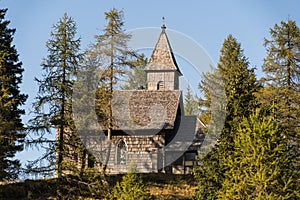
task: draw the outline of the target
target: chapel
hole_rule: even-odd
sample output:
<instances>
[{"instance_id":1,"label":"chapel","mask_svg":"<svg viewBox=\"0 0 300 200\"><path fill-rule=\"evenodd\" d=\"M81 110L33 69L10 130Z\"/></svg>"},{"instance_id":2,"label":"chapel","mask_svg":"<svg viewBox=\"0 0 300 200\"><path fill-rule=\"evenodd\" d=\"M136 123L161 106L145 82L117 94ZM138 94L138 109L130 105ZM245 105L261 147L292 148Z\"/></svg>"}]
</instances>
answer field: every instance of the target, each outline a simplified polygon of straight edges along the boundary
<instances>
[{"instance_id":1,"label":"chapel","mask_svg":"<svg viewBox=\"0 0 300 200\"><path fill-rule=\"evenodd\" d=\"M114 91L111 103L113 119L111 136L109 144L102 139L103 143L97 142L100 136L98 135L87 137L90 142L88 149L89 153L74 154L74 158L69 161L78 160L78 167L102 169L104 164L106 173L126 173L133 164L137 171L141 173L167 173L184 174L191 173L193 168L197 163L196 156L199 148L203 140L203 130L206 126L195 116L184 116L183 92L179 88L179 79L182 74L176 60L166 33L166 27L163 23L161 31L149 61L144 68L147 76L147 85L145 89L133 90L120 90ZM102 126L102 129L107 138L107 128ZM79 161L82 157L86 158L84 162Z\"/></svg>"},{"instance_id":2,"label":"chapel","mask_svg":"<svg viewBox=\"0 0 300 200\"><path fill-rule=\"evenodd\" d=\"M107 169L112 173L123 173L127 171L129 166L134 164L138 171L143 173L154 172L177 173L191 173L191 169L196 165L196 161L197 149L200 147L203 136L202 131L205 126L196 116L184 116L183 94L179 87L179 78L182 74L179 68L166 33L166 26L163 24L161 28L161 32L148 63L144 69L147 75L147 87L143 90L133 90L129 91L123 90L115 91L113 101L112 101L114 121L112 137L113 147L110 151L110 155L107 164Z\"/></svg>"}]
</instances>

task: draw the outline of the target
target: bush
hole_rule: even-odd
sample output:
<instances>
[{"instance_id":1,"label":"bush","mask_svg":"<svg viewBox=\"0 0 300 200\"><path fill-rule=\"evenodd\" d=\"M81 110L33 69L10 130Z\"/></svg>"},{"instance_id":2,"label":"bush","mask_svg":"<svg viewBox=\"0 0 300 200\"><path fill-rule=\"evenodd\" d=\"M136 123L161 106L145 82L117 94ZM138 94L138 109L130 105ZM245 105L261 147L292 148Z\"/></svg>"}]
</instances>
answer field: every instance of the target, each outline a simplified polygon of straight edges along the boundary
<instances>
[{"instance_id":1,"label":"bush","mask_svg":"<svg viewBox=\"0 0 300 200\"><path fill-rule=\"evenodd\" d=\"M131 168L127 174L123 176L122 181L117 183L115 187L113 189L110 199L115 200L115 199L120 200L134 200L138 199L141 200L145 200L152 199L152 198L148 190L147 190L145 185L144 185L140 174L134 173L137 172L134 168Z\"/></svg>"}]
</instances>

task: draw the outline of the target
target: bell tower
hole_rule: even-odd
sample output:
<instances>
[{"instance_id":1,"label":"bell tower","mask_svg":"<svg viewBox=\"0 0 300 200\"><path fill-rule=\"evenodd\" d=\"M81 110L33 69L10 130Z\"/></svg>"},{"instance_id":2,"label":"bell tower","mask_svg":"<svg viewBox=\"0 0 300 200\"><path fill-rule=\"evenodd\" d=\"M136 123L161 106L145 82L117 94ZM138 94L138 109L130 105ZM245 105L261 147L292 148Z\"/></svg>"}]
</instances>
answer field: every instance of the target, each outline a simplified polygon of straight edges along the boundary
<instances>
[{"instance_id":1,"label":"bell tower","mask_svg":"<svg viewBox=\"0 0 300 200\"><path fill-rule=\"evenodd\" d=\"M161 28L162 30L158 40L150 58L148 63L144 69L147 75L147 86L148 90L179 90L179 76L183 76L182 75L178 67L172 50L165 30L166 28L164 22Z\"/></svg>"}]
</instances>

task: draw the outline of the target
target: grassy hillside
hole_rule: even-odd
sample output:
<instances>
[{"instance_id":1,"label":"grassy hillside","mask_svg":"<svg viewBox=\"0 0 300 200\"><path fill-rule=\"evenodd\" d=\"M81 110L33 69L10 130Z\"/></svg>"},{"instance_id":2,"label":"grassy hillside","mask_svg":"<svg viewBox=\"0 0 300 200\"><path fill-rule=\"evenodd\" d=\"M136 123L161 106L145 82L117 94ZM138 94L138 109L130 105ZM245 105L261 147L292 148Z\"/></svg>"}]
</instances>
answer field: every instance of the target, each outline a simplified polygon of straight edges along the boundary
<instances>
[{"instance_id":1,"label":"grassy hillside","mask_svg":"<svg viewBox=\"0 0 300 200\"><path fill-rule=\"evenodd\" d=\"M193 196L196 185L195 181L192 175L185 175L163 174L143 174L142 176L145 184L155 199L189 199ZM47 179L43 180L27 180L23 182L17 183L2 183L0 186L0 199L10 200L20 199L18 200L33 199L55 199L56 185L56 179ZM110 175L106 177L106 178L110 188L114 187L117 181L121 181L122 175ZM92 199L87 196L82 198L78 197L77 199Z\"/></svg>"}]
</instances>

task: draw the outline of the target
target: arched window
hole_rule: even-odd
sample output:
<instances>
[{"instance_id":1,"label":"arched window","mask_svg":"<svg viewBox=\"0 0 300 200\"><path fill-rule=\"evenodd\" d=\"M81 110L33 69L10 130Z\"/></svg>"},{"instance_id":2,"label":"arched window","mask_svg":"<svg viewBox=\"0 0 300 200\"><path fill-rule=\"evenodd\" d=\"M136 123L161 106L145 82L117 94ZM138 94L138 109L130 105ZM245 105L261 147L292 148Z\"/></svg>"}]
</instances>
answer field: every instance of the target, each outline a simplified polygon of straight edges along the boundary
<instances>
[{"instance_id":1,"label":"arched window","mask_svg":"<svg viewBox=\"0 0 300 200\"><path fill-rule=\"evenodd\" d=\"M163 81L159 81L157 84L157 90L164 90L164 82Z\"/></svg>"},{"instance_id":2,"label":"arched window","mask_svg":"<svg viewBox=\"0 0 300 200\"><path fill-rule=\"evenodd\" d=\"M126 164L127 156L127 146L124 140L120 140L117 146L117 164L122 164L120 165L124 164L124 165Z\"/></svg>"}]
</instances>

